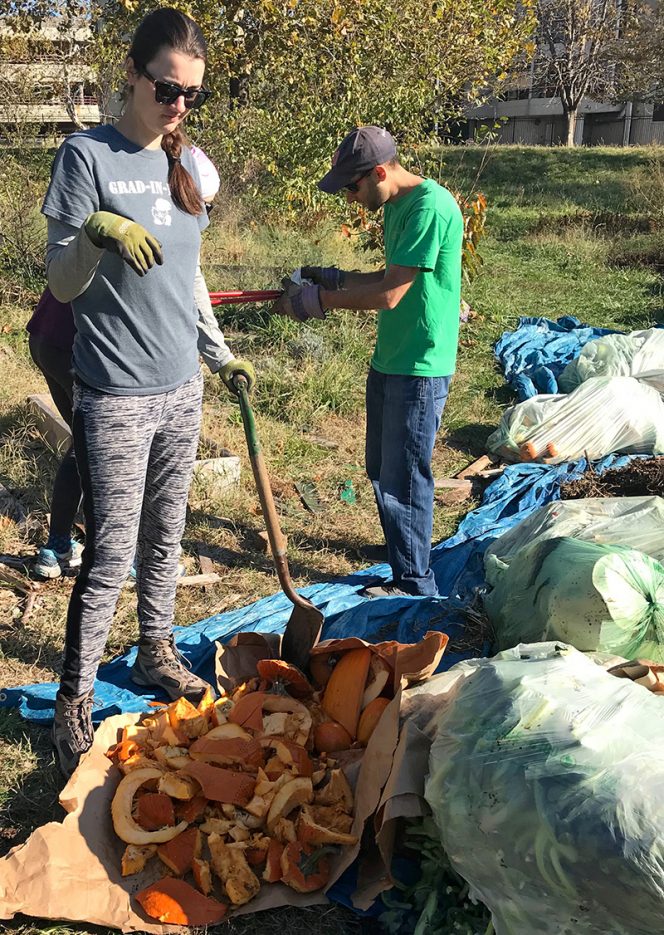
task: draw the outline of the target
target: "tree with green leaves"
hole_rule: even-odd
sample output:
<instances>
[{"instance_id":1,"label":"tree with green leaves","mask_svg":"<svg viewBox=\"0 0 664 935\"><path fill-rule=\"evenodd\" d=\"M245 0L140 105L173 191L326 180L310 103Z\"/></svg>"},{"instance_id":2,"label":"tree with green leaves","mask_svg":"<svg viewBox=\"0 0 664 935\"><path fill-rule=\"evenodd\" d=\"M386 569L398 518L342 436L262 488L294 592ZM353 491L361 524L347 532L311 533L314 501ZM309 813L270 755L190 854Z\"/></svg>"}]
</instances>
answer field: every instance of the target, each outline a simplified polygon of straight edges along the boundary
<instances>
[{"instance_id":1,"label":"tree with green leaves","mask_svg":"<svg viewBox=\"0 0 664 935\"><path fill-rule=\"evenodd\" d=\"M513 59L525 49L533 27L530 0L407 0L391 5L379 0L243 0L173 0L173 5L195 18L210 44L207 80L216 94L199 118L196 134L225 173L246 189L298 210L318 204L315 182L325 171L334 148L353 125L372 122L388 127L403 145L417 144L431 138L435 127L442 127L461 115L466 104L482 97L488 87L504 77ZM139 20L157 4L140 0L84 0L96 40L89 52L103 86L121 83L120 51ZM33 15L49 10L66 0L32 0Z\"/></svg>"}]
</instances>

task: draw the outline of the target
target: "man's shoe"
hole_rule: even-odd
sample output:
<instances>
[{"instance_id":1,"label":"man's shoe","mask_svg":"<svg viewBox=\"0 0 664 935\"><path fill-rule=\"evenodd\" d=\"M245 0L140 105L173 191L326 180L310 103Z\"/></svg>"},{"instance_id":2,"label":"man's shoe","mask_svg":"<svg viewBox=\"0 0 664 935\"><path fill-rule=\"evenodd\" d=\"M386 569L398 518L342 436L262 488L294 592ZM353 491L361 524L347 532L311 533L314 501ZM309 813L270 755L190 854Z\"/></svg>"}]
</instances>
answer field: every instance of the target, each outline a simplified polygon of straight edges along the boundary
<instances>
[{"instance_id":1,"label":"man's shoe","mask_svg":"<svg viewBox=\"0 0 664 935\"><path fill-rule=\"evenodd\" d=\"M58 693L55 704L55 713L51 736L52 742L55 749L59 767L64 776L68 779L74 772L82 755L92 747L94 730L92 723L93 689L88 692L80 697L68 698Z\"/></svg>"},{"instance_id":2,"label":"man's shoe","mask_svg":"<svg viewBox=\"0 0 664 935\"><path fill-rule=\"evenodd\" d=\"M381 585L368 587L359 592L359 596L365 597L369 599L388 597L411 597L415 596L402 590L393 584L386 583Z\"/></svg>"},{"instance_id":3,"label":"man's shoe","mask_svg":"<svg viewBox=\"0 0 664 935\"><path fill-rule=\"evenodd\" d=\"M159 687L174 701L182 696L196 704L211 685L192 673L186 666L183 658L176 648L173 636L167 639L155 640L143 637L139 642L137 657L131 672L131 678L134 683L142 686Z\"/></svg>"},{"instance_id":4,"label":"man's shoe","mask_svg":"<svg viewBox=\"0 0 664 935\"><path fill-rule=\"evenodd\" d=\"M64 575L76 575L81 565L83 548L82 544L72 539L68 552L60 553L45 547L40 548L32 566L32 573L39 578L48 579L54 579Z\"/></svg>"},{"instance_id":5,"label":"man's shoe","mask_svg":"<svg viewBox=\"0 0 664 935\"><path fill-rule=\"evenodd\" d=\"M388 552L386 544L375 544L373 545L366 545L359 548L358 551L362 558L375 564L382 563L386 563L388 560Z\"/></svg>"}]
</instances>

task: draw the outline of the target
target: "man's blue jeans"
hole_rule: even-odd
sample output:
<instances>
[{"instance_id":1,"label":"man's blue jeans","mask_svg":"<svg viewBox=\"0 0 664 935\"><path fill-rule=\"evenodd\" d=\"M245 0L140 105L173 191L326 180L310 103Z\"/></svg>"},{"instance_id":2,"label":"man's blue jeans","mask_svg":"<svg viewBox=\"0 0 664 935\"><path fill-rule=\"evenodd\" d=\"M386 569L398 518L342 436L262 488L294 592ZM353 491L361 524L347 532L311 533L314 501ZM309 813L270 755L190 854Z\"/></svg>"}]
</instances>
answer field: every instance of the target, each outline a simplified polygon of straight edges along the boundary
<instances>
[{"instance_id":1,"label":"man's blue jeans","mask_svg":"<svg viewBox=\"0 0 664 935\"><path fill-rule=\"evenodd\" d=\"M434 443L448 394L451 377L425 377L389 375L370 369L366 389L366 405L367 419L365 461L367 474L373 486L395 585L409 594L436 596L438 591L434 576L429 564L433 523L433 505L434 483L431 464Z\"/></svg>"}]
</instances>

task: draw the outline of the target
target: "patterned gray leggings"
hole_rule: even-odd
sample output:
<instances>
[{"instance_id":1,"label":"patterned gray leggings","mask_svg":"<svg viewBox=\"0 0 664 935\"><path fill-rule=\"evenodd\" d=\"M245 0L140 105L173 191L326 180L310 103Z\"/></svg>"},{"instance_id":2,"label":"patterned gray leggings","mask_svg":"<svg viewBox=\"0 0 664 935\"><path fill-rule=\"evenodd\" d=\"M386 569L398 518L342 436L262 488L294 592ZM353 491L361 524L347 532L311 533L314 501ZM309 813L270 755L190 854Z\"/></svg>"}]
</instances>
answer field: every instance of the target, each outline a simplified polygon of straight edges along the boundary
<instances>
[{"instance_id":1,"label":"patterned gray leggings","mask_svg":"<svg viewBox=\"0 0 664 935\"><path fill-rule=\"evenodd\" d=\"M81 570L74 587L68 611L61 693L74 698L91 690L108 635L121 587L129 573L136 549L138 614L141 635L158 639L168 638L172 631L180 541L184 530L187 499L199 437L203 380L200 373L172 391L152 396L114 396L77 383L74 388L73 438L83 492L86 538Z\"/></svg>"}]
</instances>

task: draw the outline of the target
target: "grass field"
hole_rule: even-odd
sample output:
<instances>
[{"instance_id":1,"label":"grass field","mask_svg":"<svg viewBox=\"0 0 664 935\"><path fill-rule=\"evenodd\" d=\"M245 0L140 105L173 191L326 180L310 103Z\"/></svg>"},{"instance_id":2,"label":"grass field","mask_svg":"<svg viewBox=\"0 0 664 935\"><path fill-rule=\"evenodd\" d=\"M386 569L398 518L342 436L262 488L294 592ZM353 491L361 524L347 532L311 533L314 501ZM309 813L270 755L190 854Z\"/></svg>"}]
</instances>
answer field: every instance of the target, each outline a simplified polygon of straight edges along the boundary
<instances>
[{"instance_id":1,"label":"grass field","mask_svg":"<svg viewBox=\"0 0 664 935\"><path fill-rule=\"evenodd\" d=\"M491 357L493 343L504 330L514 328L519 315L575 315L591 324L637 330L663 319L664 189L661 157L656 150L568 150L517 148L492 149L464 148L445 150L442 177L458 190L483 190L489 198L489 235L483 245L484 271L463 293L479 316L462 327L458 368L435 453L435 473L450 475L483 452L485 441L511 397ZM233 351L254 360L260 377L254 400L258 426L289 541L290 568L297 586L336 577L360 566L358 547L379 540L379 526L368 481L363 476L363 386L374 333L373 314L337 313L324 322L305 327L248 308L224 311L222 322ZM204 433L243 457L240 489L220 502L200 494L191 509L183 544L187 571L196 573L198 547L204 544L223 580L208 590L180 589L175 623L186 625L220 611L241 606L278 589L270 561L259 549L257 532L262 528L237 409L224 394L218 380L206 374ZM24 402L28 394L45 388L29 358L24 327L36 294L5 269L0 310L0 482L14 492L32 515L30 534L22 534L13 522L0 519L0 553L31 554L42 539L56 457L41 442ZM306 261L363 267L371 260L331 227L293 229L255 224L249 209L228 199L214 217L205 245L204 265L210 289L276 287L282 274ZM61 785L44 731L23 722L12 712L0 712L0 853L25 840L36 826L63 815L56 800ZM57 679L71 581L63 580L43 586L33 616L21 623L22 597L9 588L0 588L0 686ZM292 932L360 932L358 919L342 908L304 911L289 910L232 924L228 931L262 935L283 924ZM124 651L137 635L134 591L124 590L111 633L105 658ZM16 919L6 930L23 935L93 931L88 928ZM292 483L313 480L325 509L318 517L305 512ZM444 538L452 532L464 510L436 507L435 539ZM339 487L351 479L358 499L352 507L339 499ZM335 447L321 447L311 436L325 437Z\"/></svg>"}]
</instances>

